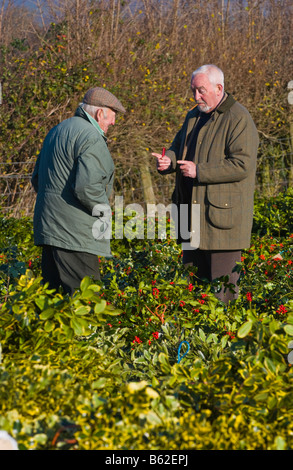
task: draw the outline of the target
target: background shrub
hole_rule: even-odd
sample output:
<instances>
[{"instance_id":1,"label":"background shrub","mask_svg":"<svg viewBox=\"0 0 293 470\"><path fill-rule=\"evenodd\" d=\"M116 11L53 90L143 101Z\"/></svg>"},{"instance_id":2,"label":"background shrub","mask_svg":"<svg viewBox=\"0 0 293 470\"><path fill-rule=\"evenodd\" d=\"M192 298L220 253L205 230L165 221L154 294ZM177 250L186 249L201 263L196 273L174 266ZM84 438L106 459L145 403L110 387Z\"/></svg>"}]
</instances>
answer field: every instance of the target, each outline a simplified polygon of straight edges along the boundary
<instances>
[{"instance_id":1,"label":"background shrub","mask_svg":"<svg viewBox=\"0 0 293 470\"><path fill-rule=\"evenodd\" d=\"M12 195L17 181L22 197L22 208L33 206L32 197L28 195L28 179L45 136L52 126L72 115L86 90L93 86L104 86L118 96L127 109L127 114L118 117L118 124L110 132L109 146L120 174L120 181L116 181L118 193L123 181L129 191L140 188L140 162L155 167L151 151L158 151L164 146L168 146L180 126L187 111L195 104L189 88L191 72L204 63L215 63L225 71L225 88L248 108L254 118L261 137L280 139L289 137L289 110L287 84L292 78L292 6L289 0L269 0L254 2L219 2L215 0L190 2L179 0L160 2L156 0L130 1L77 1L68 0L57 5L47 0L32 12L24 5L21 9L12 0L6 8L4 1L0 21L0 40L1 54L0 65L2 86L1 125L1 175L22 174L22 181L10 180L10 191ZM267 145L261 148L260 157L274 156L275 149ZM7 179L2 179L3 193L7 190ZM130 168L134 170L132 181L128 178ZM286 158L286 168L291 165L290 158Z\"/></svg>"}]
</instances>

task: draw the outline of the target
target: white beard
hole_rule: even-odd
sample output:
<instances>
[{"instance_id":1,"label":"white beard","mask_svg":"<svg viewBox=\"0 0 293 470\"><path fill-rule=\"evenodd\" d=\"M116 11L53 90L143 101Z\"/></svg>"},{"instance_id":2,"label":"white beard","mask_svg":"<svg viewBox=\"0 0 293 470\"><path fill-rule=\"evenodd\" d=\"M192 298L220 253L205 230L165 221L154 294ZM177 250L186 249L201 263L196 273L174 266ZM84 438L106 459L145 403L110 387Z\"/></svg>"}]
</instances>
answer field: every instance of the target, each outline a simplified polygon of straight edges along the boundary
<instances>
[{"instance_id":1,"label":"white beard","mask_svg":"<svg viewBox=\"0 0 293 470\"><path fill-rule=\"evenodd\" d=\"M202 112L206 113L210 111L211 107L212 106L204 105L198 105L198 109Z\"/></svg>"}]
</instances>

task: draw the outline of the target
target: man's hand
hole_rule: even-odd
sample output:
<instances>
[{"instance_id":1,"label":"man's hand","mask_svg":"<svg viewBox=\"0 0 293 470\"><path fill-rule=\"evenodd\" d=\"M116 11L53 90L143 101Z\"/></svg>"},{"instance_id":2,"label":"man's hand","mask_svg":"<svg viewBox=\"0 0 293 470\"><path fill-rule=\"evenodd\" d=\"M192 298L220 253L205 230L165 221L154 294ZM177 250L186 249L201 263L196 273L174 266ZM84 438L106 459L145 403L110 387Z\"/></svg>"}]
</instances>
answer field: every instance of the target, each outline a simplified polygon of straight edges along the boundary
<instances>
[{"instance_id":1,"label":"man's hand","mask_svg":"<svg viewBox=\"0 0 293 470\"><path fill-rule=\"evenodd\" d=\"M170 167L171 163L171 159L165 155L165 156L160 154L154 153L151 154L157 158L157 169L161 171L167 170Z\"/></svg>"},{"instance_id":2,"label":"man's hand","mask_svg":"<svg viewBox=\"0 0 293 470\"><path fill-rule=\"evenodd\" d=\"M193 178L197 177L196 176L196 165L191 161L186 160L180 161L178 159L177 164L179 164L179 165L182 172L183 176Z\"/></svg>"}]
</instances>

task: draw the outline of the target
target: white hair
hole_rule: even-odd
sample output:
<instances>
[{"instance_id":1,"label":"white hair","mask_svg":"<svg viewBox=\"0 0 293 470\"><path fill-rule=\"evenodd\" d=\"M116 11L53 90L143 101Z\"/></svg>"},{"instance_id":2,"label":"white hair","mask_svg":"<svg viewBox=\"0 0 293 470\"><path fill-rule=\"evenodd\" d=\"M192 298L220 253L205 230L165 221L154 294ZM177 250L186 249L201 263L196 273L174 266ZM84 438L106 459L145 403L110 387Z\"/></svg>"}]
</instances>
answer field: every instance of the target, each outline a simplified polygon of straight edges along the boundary
<instances>
[{"instance_id":1,"label":"white hair","mask_svg":"<svg viewBox=\"0 0 293 470\"><path fill-rule=\"evenodd\" d=\"M108 108L95 106L84 103L80 103L80 105L84 110L85 111L93 117L95 117L98 110L101 109L102 109L104 116L105 119L107 116L107 112Z\"/></svg>"},{"instance_id":2,"label":"white hair","mask_svg":"<svg viewBox=\"0 0 293 470\"><path fill-rule=\"evenodd\" d=\"M195 76L199 74L203 74L207 76L211 84L215 86L219 84L222 85L224 91L224 74L222 70L218 67L215 65L211 64L207 64L202 66L197 69L192 73L191 82L192 82Z\"/></svg>"}]
</instances>

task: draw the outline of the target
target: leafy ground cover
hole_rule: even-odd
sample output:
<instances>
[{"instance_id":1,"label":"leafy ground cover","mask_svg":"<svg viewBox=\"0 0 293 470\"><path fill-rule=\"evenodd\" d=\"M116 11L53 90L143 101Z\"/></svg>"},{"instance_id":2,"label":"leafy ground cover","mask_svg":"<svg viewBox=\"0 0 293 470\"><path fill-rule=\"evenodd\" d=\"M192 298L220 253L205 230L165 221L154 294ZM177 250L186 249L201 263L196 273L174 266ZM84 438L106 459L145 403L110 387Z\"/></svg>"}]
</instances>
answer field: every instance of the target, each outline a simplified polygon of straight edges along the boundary
<instances>
[{"instance_id":1,"label":"leafy ground cover","mask_svg":"<svg viewBox=\"0 0 293 470\"><path fill-rule=\"evenodd\" d=\"M15 438L20 449L49 450L65 449L170 450L222 450L293 449L293 396L292 389L293 309L292 286L292 190L271 199L256 198L252 245L243 255L239 269L241 273L240 297L227 307L215 298L214 292L225 279L213 284L199 283L194 269L182 269L180 248L172 239L113 240L113 260L101 260L103 280L95 283L90 278L84 278L80 289L73 298L50 290L40 282L40 250L32 244L32 220L1 217L0 352L0 427Z\"/></svg>"}]
</instances>

